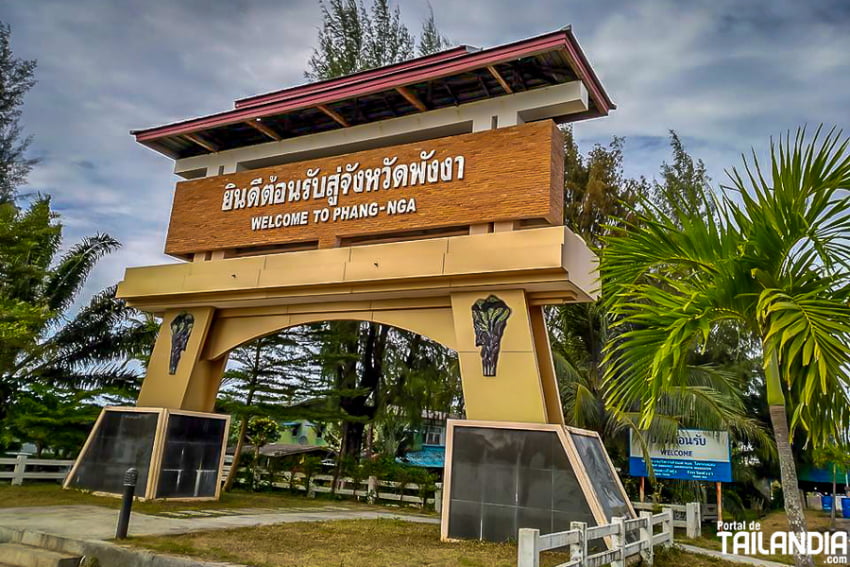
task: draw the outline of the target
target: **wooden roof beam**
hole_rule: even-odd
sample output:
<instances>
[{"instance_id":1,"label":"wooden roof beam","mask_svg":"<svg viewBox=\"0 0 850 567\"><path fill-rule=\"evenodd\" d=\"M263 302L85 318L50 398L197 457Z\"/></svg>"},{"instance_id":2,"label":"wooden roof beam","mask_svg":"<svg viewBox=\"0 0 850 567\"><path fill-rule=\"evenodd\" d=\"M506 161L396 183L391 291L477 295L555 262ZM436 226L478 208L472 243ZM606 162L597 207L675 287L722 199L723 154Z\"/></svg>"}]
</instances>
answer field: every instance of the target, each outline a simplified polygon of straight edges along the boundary
<instances>
[{"instance_id":1,"label":"wooden roof beam","mask_svg":"<svg viewBox=\"0 0 850 567\"><path fill-rule=\"evenodd\" d=\"M514 93L508 84L495 67L491 65L492 66L487 66L487 68L491 74L498 82L503 89L508 95Z\"/></svg>"},{"instance_id":2,"label":"wooden roof beam","mask_svg":"<svg viewBox=\"0 0 850 567\"><path fill-rule=\"evenodd\" d=\"M275 141L279 141L283 138L269 126L264 123L258 118L257 119L245 121L245 123L254 128L268 137Z\"/></svg>"},{"instance_id":3,"label":"wooden roof beam","mask_svg":"<svg viewBox=\"0 0 850 567\"><path fill-rule=\"evenodd\" d=\"M215 153L219 151L216 145L204 139L198 135L193 133L185 133L183 137L210 152Z\"/></svg>"},{"instance_id":4,"label":"wooden roof beam","mask_svg":"<svg viewBox=\"0 0 850 567\"><path fill-rule=\"evenodd\" d=\"M411 104L421 112L424 112L428 110L424 103L411 91L406 87L396 87L395 90Z\"/></svg>"},{"instance_id":5,"label":"wooden roof beam","mask_svg":"<svg viewBox=\"0 0 850 567\"><path fill-rule=\"evenodd\" d=\"M328 107L324 105L317 105L316 108L331 118L336 122L343 127L350 127L349 123L338 113L334 111Z\"/></svg>"}]
</instances>

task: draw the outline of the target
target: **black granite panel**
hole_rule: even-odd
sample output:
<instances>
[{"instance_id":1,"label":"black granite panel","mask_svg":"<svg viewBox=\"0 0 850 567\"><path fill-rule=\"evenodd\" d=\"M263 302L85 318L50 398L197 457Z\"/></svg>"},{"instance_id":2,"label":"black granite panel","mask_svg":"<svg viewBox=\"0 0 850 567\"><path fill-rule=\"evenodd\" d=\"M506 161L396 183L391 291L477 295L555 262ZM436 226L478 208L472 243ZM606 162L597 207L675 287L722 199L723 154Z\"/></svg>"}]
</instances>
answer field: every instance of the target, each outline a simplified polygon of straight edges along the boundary
<instances>
[{"instance_id":1,"label":"black granite panel","mask_svg":"<svg viewBox=\"0 0 850 567\"><path fill-rule=\"evenodd\" d=\"M610 521L613 517L632 516L621 491L613 470L606 456L604 447L597 437L578 434L570 434L591 480L592 485L601 504L606 517Z\"/></svg>"},{"instance_id":2,"label":"black granite panel","mask_svg":"<svg viewBox=\"0 0 850 567\"><path fill-rule=\"evenodd\" d=\"M156 493L156 498L173 498L214 497L216 493L222 446L225 433L225 420L200 416L193 416L170 414L167 426L162 465Z\"/></svg>"},{"instance_id":3,"label":"black granite panel","mask_svg":"<svg viewBox=\"0 0 850 567\"><path fill-rule=\"evenodd\" d=\"M553 431L539 431L476 427L455 427L454 431L448 529L450 538L471 538L495 541L515 540L519 528L538 528L544 533L567 529L570 521L584 521L591 525L596 524L557 434Z\"/></svg>"},{"instance_id":4,"label":"black granite panel","mask_svg":"<svg viewBox=\"0 0 850 567\"><path fill-rule=\"evenodd\" d=\"M135 467L138 471L136 494L142 497L146 486L159 413L153 413L122 411L106 411L96 432L81 460L69 485L76 488L109 493L122 493L124 476L128 468Z\"/></svg>"}]
</instances>

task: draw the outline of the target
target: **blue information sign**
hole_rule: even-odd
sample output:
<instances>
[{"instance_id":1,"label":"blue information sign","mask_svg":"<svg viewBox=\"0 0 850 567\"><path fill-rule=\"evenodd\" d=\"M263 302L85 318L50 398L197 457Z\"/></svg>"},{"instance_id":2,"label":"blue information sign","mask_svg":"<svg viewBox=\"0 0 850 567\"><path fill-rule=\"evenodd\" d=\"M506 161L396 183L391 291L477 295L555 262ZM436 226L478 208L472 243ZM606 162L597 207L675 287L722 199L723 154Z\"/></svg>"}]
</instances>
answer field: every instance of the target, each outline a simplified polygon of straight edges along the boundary
<instances>
[{"instance_id":1,"label":"blue information sign","mask_svg":"<svg viewBox=\"0 0 850 567\"><path fill-rule=\"evenodd\" d=\"M728 433L696 430L680 430L677 442L667 445L650 445L650 457L656 478L662 478L722 482L732 482L731 458ZM648 469L640 447L630 439L629 473L633 476L643 477L648 476Z\"/></svg>"}]
</instances>

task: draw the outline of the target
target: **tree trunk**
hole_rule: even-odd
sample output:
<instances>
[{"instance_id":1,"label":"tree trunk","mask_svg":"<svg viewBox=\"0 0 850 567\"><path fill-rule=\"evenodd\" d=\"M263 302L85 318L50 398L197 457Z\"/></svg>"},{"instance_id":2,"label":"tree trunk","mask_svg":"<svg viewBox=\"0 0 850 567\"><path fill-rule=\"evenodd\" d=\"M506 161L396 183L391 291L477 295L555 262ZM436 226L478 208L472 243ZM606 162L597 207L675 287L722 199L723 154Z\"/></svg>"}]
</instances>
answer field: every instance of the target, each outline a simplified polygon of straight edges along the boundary
<instances>
[{"instance_id":1,"label":"tree trunk","mask_svg":"<svg viewBox=\"0 0 850 567\"><path fill-rule=\"evenodd\" d=\"M341 456L351 457L355 462L359 462L363 444L365 423L371 422L381 404L381 395L380 388L383 376L383 358L389 327L372 323L368 323L362 349L362 375L358 375L357 363L353 363L339 370L348 374L339 383L349 384L353 383L358 392L356 395L341 396L340 405L344 412L355 419L343 421ZM357 347L359 342L352 346Z\"/></svg>"},{"instance_id":2,"label":"tree trunk","mask_svg":"<svg viewBox=\"0 0 850 567\"><path fill-rule=\"evenodd\" d=\"M223 489L226 493L232 490L237 474L238 467L241 461L241 457L247 430L249 419L248 415L241 418L240 428L234 455L229 474Z\"/></svg>"},{"instance_id":3,"label":"tree trunk","mask_svg":"<svg viewBox=\"0 0 850 567\"><path fill-rule=\"evenodd\" d=\"M223 488L224 492L229 492L232 488L236 478L239 465L250 419L250 415L244 415L241 419L240 428L233 460L228 478ZM254 358L251 378L248 385L248 391L246 397L246 409L251 406L256 389L260 371L260 364L261 352L264 344L262 339L258 339L255 344Z\"/></svg>"},{"instance_id":4,"label":"tree trunk","mask_svg":"<svg viewBox=\"0 0 850 567\"><path fill-rule=\"evenodd\" d=\"M776 443L780 466L781 482L783 490L785 510L791 531L801 535L807 531L805 516L803 512L794 458L790 443L787 416L784 406L770 405L769 410ZM814 562L811 555L802 555L794 553L795 567L814 567Z\"/></svg>"},{"instance_id":5,"label":"tree trunk","mask_svg":"<svg viewBox=\"0 0 850 567\"><path fill-rule=\"evenodd\" d=\"M341 453L342 456L349 457L355 461L359 461L362 446L363 442L365 425L361 422L353 422L349 421L344 423L344 434L342 442Z\"/></svg>"}]
</instances>

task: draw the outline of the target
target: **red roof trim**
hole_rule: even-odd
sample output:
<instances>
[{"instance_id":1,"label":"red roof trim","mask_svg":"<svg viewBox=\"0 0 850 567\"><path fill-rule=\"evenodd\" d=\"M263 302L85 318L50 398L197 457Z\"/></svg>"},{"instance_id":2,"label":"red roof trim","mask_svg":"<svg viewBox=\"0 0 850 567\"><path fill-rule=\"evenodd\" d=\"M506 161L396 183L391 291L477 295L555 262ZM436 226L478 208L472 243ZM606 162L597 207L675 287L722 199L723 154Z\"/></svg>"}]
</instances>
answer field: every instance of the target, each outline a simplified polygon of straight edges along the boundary
<instances>
[{"instance_id":1,"label":"red roof trim","mask_svg":"<svg viewBox=\"0 0 850 567\"><path fill-rule=\"evenodd\" d=\"M388 67L314 84L301 86L261 96L268 97L269 103L256 103L233 110L162 126L133 132L139 142L150 141L163 137L185 134L225 125L283 113L302 108L307 108L442 77L464 71L557 49L566 49L580 78L586 85L601 114L605 114L614 107L586 60L570 30L560 30L514 43L455 56L452 49L439 55L446 57L423 58Z\"/></svg>"},{"instance_id":2,"label":"red roof trim","mask_svg":"<svg viewBox=\"0 0 850 567\"><path fill-rule=\"evenodd\" d=\"M610 110L615 110L616 106L605 91L601 83L583 51L577 41L571 30L570 28L565 31L568 37L566 44L566 48L570 55L571 60L577 65L577 75L586 85L591 92L591 96L596 103L602 115L607 115Z\"/></svg>"},{"instance_id":3,"label":"red roof trim","mask_svg":"<svg viewBox=\"0 0 850 567\"><path fill-rule=\"evenodd\" d=\"M479 49L464 45L412 60L374 69L364 71L338 78L325 80L244 98L235 101L234 105L236 109L251 107L273 102L277 102L294 98L355 83L364 82L412 68L423 67L432 64L439 63L479 51Z\"/></svg>"}]
</instances>

